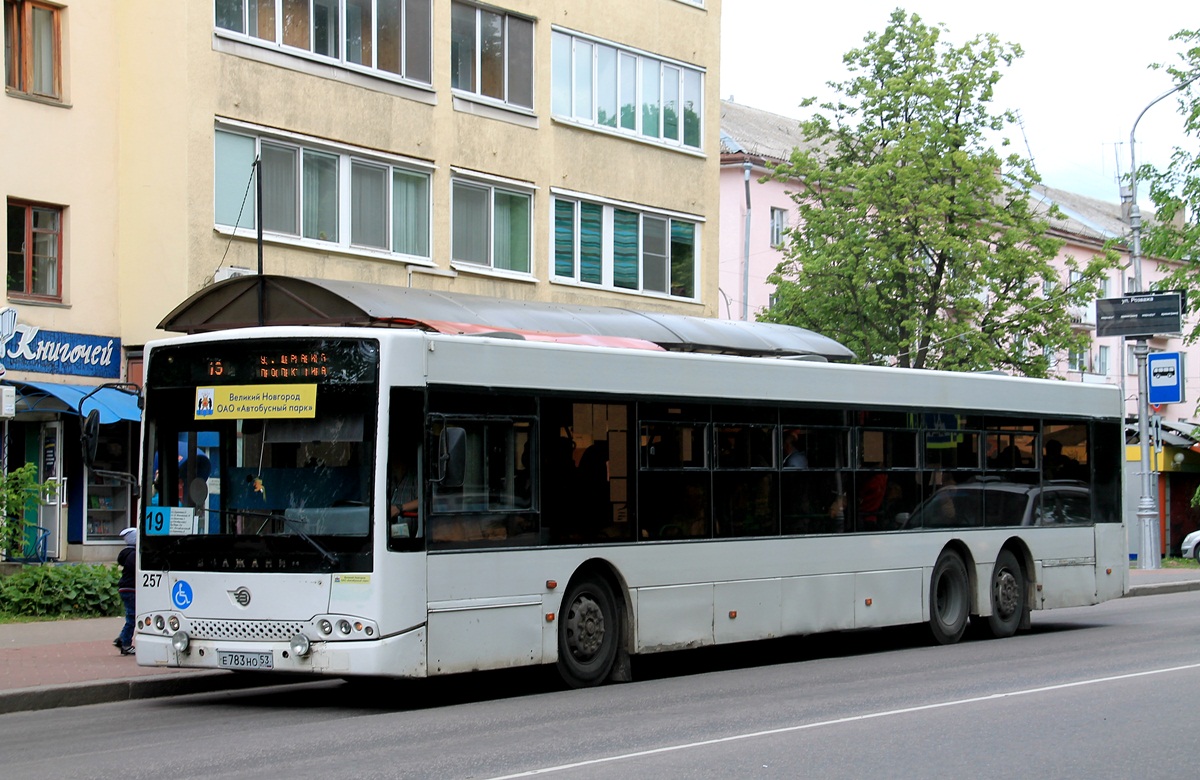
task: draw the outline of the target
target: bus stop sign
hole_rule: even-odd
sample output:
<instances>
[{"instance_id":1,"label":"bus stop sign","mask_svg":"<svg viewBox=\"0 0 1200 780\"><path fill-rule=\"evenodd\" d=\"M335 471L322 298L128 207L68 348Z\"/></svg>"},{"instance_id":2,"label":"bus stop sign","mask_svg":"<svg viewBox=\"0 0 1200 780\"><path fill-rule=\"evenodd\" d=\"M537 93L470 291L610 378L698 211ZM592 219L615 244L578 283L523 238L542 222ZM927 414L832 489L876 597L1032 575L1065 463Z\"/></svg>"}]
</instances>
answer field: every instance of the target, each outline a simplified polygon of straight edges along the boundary
<instances>
[{"instance_id":1,"label":"bus stop sign","mask_svg":"<svg viewBox=\"0 0 1200 780\"><path fill-rule=\"evenodd\" d=\"M1156 405L1183 402L1182 370L1180 353L1164 353L1148 354L1148 403Z\"/></svg>"},{"instance_id":2,"label":"bus stop sign","mask_svg":"<svg viewBox=\"0 0 1200 780\"><path fill-rule=\"evenodd\" d=\"M1178 334L1182 332L1183 314L1185 303L1183 294L1177 291L1158 293L1133 294L1117 298L1097 299L1096 304L1097 326L1096 337L1150 338L1157 335Z\"/></svg>"}]
</instances>

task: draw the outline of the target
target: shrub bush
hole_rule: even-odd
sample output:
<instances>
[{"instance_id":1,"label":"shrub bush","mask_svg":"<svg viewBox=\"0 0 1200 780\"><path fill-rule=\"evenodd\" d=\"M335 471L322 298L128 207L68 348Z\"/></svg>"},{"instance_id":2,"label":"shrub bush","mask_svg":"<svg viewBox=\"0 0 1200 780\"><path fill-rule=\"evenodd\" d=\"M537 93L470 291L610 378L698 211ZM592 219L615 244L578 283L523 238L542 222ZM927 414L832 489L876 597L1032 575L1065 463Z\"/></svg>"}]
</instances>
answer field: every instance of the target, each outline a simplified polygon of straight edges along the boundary
<instances>
[{"instance_id":1,"label":"shrub bush","mask_svg":"<svg viewBox=\"0 0 1200 780\"><path fill-rule=\"evenodd\" d=\"M61 565L47 564L23 566L17 573L0 581L0 611L13 615L43 617L91 617L124 615L123 606L116 587L120 576L119 567L109 564L73 564Z\"/></svg>"}]
</instances>

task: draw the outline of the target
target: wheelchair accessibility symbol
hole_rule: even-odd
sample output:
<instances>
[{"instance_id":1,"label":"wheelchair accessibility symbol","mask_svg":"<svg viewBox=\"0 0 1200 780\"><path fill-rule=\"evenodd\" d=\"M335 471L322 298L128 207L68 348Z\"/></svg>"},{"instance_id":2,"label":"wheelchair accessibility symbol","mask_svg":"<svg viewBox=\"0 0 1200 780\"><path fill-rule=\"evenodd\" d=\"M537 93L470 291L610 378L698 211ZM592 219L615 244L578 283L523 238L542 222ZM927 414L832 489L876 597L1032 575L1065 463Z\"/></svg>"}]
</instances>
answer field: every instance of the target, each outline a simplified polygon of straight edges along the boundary
<instances>
[{"instance_id":1,"label":"wheelchair accessibility symbol","mask_svg":"<svg viewBox=\"0 0 1200 780\"><path fill-rule=\"evenodd\" d=\"M193 592L191 586L185 581L178 581L172 591L172 600L175 606L180 609L185 609L192 605L193 599Z\"/></svg>"}]
</instances>

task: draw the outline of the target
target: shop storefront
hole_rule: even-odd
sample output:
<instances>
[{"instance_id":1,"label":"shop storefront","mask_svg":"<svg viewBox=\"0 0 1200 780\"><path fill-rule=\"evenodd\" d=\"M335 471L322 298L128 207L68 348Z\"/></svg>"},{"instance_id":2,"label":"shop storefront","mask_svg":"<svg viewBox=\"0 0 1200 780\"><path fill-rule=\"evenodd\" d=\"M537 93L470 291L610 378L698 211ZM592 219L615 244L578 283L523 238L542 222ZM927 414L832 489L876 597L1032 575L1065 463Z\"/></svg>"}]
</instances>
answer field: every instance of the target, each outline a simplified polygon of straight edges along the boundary
<instances>
[{"instance_id":1,"label":"shop storefront","mask_svg":"<svg viewBox=\"0 0 1200 780\"><path fill-rule=\"evenodd\" d=\"M18 322L13 309L0 310L0 343L3 347L0 387L13 387L0 395L12 398L11 406L0 403L4 432L2 462L7 472L27 463L37 463L39 481L56 484L57 488L37 511L36 525L47 530L46 558L63 561L111 561L120 542L119 531L134 524L136 495L130 480L115 475L132 475L136 470L140 414L136 394L105 385L121 381L123 356L119 337L45 330ZM80 448L81 421L95 408L101 424L94 471L84 465Z\"/></svg>"},{"instance_id":2,"label":"shop storefront","mask_svg":"<svg viewBox=\"0 0 1200 780\"><path fill-rule=\"evenodd\" d=\"M1200 441L1197 424L1156 420L1151 426L1152 445L1150 455L1151 488L1159 518L1159 537L1162 556L1178 556L1184 537L1193 531L1200 530L1200 510L1191 504L1200 487ZM1138 504L1141 498L1141 455L1137 440L1137 427L1131 423L1126 430L1126 462L1124 499L1131 560L1137 560L1142 542L1140 528L1136 520Z\"/></svg>"}]
</instances>

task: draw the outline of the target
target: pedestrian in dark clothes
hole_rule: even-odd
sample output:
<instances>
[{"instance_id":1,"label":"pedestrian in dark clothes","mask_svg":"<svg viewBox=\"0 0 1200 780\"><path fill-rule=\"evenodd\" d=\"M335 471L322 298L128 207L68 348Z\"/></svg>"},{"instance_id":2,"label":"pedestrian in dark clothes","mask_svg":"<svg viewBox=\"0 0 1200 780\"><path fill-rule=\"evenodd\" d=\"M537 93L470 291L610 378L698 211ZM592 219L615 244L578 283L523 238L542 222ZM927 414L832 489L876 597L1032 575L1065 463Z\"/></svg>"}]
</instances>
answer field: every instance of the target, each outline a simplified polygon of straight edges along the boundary
<instances>
[{"instance_id":1,"label":"pedestrian in dark clothes","mask_svg":"<svg viewBox=\"0 0 1200 780\"><path fill-rule=\"evenodd\" d=\"M131 655L135 652L132 646L135 616L136 554L137 528L129 527L120 532L126 546L118 553L117 562L122 571L118 584L118 591L124 606L125 616L125 623L120 634L113 642L122 655Z\"/></svg>"}]
</instances>

